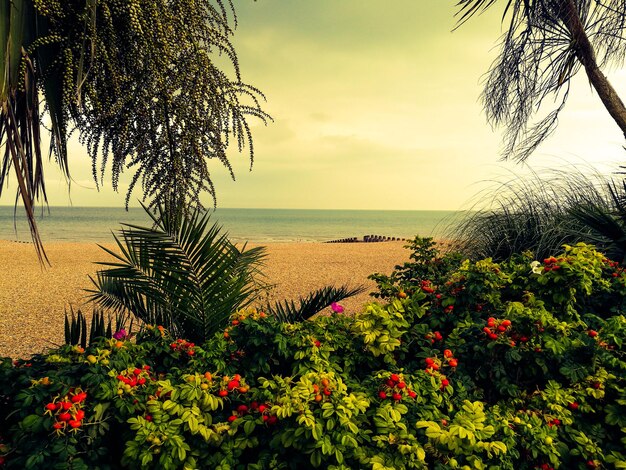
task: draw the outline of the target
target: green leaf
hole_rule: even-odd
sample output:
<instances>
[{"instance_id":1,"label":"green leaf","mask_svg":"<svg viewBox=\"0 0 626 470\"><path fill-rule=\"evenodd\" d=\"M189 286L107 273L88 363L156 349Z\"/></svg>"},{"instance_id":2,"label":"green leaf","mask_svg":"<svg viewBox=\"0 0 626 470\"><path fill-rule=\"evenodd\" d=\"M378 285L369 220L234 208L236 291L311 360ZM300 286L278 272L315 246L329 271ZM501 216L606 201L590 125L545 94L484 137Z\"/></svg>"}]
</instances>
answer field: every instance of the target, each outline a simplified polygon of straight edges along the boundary
<instances>
[{"instance_id":1,"label":"green leaf","mask_svg":"<svg viewBox=\"0 0 626 470\"><path fill-rule=\"evenodd\" d=\"M41 416L33 414L30 415L29 415L22 421L22 425L26 431L34 431L39 425L41 421Z\"/></svg>"},{"instance_id":2,"label":"green leaf","mask_svg":"<svg viewBox=\"0 0 626 470\"><path fill-rule=\"evenodd\" d=\"M273 305L268 304L265 309L268 313L277 317L281 322L292 323L306 320L322 310L329 307L333 303L358 294L364 292L365 288L361 286L354 289L344 285L339 287L327 286L310 293L304 298L300 297L297 305L292 301L286 301L278 302Z\"/></svg>"},{"instance_id":3,"label":"green leaf","mask_svg":"<svg viewBox=\"0 0 626 470\"><path fill-rule=\"evenodd\" d=\"M251 435L254 430L255 426L256 426L254 421L250 420L246 420L248 421L245 421L243 428L246 435Z\"/></svg>"},{"instance_id":4,"label":"green leaf","mask_svg":"<svg viewBox=\"0 0 626 470\"><path fill-rule=\"evenodd\" d=\"M237 310L250 304L256 297L258 268L264 256L264 250L259 247L245 250L245 245L241 250L226 239L217 223L208 228L209 214L202 214L199 210L187 215L179 208L173 212L164 207L158 206L154 215L144 207L155 223L155 227L151 228L129 225L121 231L121 238L115 237L119 252L102 247L115 260L99 263L110 268L99 271L92 281L94 285L90 299L105 308L120 312L129 311L146 323L163 325L176 336L184 337L199 343L207 340L227 324L229 316Z\"/></svg>"}]
</instances>

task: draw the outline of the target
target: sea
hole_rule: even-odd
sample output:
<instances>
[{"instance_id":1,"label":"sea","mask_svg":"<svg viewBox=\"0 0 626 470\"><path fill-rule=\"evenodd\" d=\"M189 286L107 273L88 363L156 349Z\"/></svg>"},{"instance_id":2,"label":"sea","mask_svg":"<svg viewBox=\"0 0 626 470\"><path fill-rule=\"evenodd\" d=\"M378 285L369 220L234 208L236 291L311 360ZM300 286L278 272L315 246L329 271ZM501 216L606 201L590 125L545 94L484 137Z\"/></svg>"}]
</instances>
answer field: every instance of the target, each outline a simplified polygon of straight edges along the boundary
<instances>
[{"instance_id":1,"label":"sea","mask_svg":"<svg viewBox=\"0 0 626 470\"><path fill-rule=\"evenodd\" d=\"M219 224L233 242L247 241L255 243L272 242L321 242L356 237L361 240L367 235L412 239L415 235L445 237L446 229L453 225L460 215L458 211L343 210L275 209L251 209L220 208L210 211L211 222ZM119 231L124 223L150 227L151 221L142 208L98 207L51 207L37 211L38 228L44 241L102 242L113 241L113 233ZM27 242L31 240L30 233L22 208L15 209L11 206L0 206L0 239Z\"/></svg>"}]
</instances>

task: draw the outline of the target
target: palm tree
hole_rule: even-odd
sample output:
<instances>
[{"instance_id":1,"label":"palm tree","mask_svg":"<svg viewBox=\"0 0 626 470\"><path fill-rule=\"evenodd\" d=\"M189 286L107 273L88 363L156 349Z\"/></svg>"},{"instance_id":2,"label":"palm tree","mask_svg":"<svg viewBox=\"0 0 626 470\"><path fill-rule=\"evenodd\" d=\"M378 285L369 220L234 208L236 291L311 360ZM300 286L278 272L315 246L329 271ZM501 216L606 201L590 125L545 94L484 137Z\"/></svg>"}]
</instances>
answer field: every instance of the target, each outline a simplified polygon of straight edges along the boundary
<instances>
[{"instance_id":1,"label":"palm tree","mask_svg":"<svg viewBox=\"0 0 626 470\"><path fill-rule=\"evenodd\" d=\"M118 251L101 247L113 257L115 261L98 263L108 268L97 272L90 299L101 307L122 314L130 313L145 323L155 325L163 325L175 334L199 341L207 340L219 328L225 326L230 315L254 300L260 284L255 280L264 256L264 248L239 249L229 241L218 225L208 226L209 218L208 212L202 215L199 210L187 215L180 209L173 211L158 205L154 214L147 210L154 223L154 227L143 227L128 225L121 232L121 238L115 237Z\"/></svg>"},{"instance_id":2,"label":"palm tree","mask_svg":"<svg viewBox=\"0 0 626 470\"><path fill-rule=\"evenodd\" d=\"M601 70L606 64L622 62L626 51L626 39L623 32L626 27L626 2L622 0L501 0L458 0L460 23L485 10L498 4L503 6L503 21L508 20L508 29L503 37L500 55L493 64L484 88L483 99L489 122L496 125L504 124L507 130L504 158L512 157L524 161L556 127L559 114L566 102L569 92L571 79L582 67L606 109L626 136L626 108L613 87ZM553 97L557 104L548 114L537 122L531 122L547 96Z\"/></svg>"},{"instance_id":3,"label":"palm tree","mask_svg":"<svg viewBox=\"0 0 626 470\"><path fill-rule=\"evenodd\" d=\"M144 199L154 203L199 203L199 194L205 190L216 200L208 164L209 160L217 159L233 174L226 152L229 142L234 140L240 151L248 144L251 164L253 160L252 138L247 120L251 115L265 122L270 117L260 108L261 91L242 82L237 57L231 42L236 18L231 0L127 0L0 0L0 138L4 149L0 170L0 193L8 179L12 167L17 181L17 192L24 205L38 253L43 254L32 208L37 200L46 201L41 134L49 127L52 154L69 178L66 146L68 135L75 129L93 161L93 178L100 184L110 164L114 190L118 187L119 176L125 170L134 172L127 195L127 202L136 185L140 187ZM224 57L232 69L230 73L216 65L216 56ZM42 125L42 109L48 114L49 126Z\"/></svg>"}]
</instances>

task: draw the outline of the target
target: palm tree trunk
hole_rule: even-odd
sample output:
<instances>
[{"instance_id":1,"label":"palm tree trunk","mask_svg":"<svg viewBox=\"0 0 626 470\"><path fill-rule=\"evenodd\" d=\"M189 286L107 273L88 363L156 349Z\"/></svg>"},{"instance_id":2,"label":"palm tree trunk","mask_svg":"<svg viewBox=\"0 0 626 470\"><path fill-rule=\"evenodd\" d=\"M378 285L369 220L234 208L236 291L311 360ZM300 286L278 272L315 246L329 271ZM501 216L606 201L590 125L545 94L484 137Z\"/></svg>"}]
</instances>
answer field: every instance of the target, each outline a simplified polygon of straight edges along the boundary
<instances>
[{"instance_id":1,"label":"palm tree trunk","mask_svg":"<svg viewBox=\"0 0 626 470\"><path fill-rule=\"evenodd\" d=\"M574 0L565 0L561 12L561 18L570 33L575 46L576 57L584 67L591 84L598 94L606 109L625 135L626 137L626 107L609 81L599 68L597 64L594 50L586 33Z\"/></svg>"}]
</instances>

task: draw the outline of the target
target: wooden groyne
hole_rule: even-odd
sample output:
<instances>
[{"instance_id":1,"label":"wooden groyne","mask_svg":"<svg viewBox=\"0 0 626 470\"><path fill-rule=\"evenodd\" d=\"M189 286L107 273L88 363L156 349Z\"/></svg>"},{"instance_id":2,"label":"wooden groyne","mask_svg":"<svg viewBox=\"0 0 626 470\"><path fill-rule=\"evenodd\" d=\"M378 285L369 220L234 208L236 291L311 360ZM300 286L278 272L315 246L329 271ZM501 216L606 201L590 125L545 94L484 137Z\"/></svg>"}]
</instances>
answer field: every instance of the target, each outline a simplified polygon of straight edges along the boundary
<instances>
[{"instance_id":1,"label":"wooden groyne","mask_svg":"<svg viewBox=\"0 0 626 470\"><path fill-rule=\"evenodd\" d=\"M405 238L396 237L392 237L377 235L366 235L361 238L356 237L344 238L327 241L324 243L360 243L364 242L368 243L377 242L400 241L406 241Z\"/></svg>"}]
</instances>

